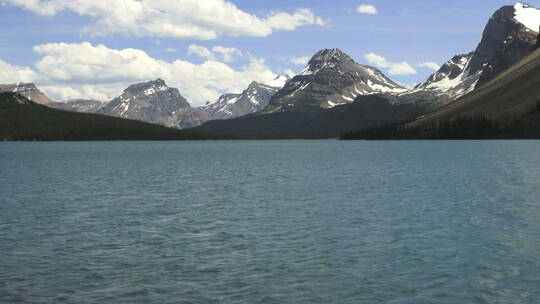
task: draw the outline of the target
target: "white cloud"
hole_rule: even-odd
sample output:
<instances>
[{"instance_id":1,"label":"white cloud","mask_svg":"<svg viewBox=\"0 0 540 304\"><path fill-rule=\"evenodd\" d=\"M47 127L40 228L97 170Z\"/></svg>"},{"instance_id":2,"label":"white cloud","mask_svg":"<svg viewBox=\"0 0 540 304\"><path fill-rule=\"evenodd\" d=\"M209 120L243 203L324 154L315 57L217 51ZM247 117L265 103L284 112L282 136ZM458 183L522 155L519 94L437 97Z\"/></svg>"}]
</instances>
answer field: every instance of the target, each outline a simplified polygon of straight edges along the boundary
<instances>
[{"instance_id":1,"label":"white cloud","mask_svg":"<svg viewBox=\"0 0 540 304\"><path fill-rule=\"evenodd\" d=\"M194 55L198 56L207 60L215 60L219 59L225 62L231 62L237 57L243 56L242 52L236 48L231 47L215 46L210 51L207 47L192 44L188 46L187 55Z\"/></svg>"},{"instance_id":2,"label":"white cloud","mask_svg":"<svg viewBox=\"0 0 540 304\"><path fill-rule=\"evenodd\" d=\"M298 65L305 65L309 62L310 58L311 57L305 56L302 57L292 58L291 61L293 64Z\"/></svg>"},{"instance_id":3,"label":"white cloud","mask_svg":"<svg viewBox=\"0 0 540 304\"><path fill-rule=\"evenodd\" d=\"M420 67L431 69L435 71L438 71L440 69L440 65L434 62L424 62L417 65Z\"/></svg>"},{"instance_id":4,"label":"white cloud","mask_svg":"<svg viewBox=\"0 0 540 304\"><path fill-rule=\"evenodd\" d=\"M376 15L378 14L378 10L377 9L374 5L368 4L362 4L357 7L357 12L361 14L367 14Z\"/></svg>"},{"instance_id":5,"label":"white cloud","mask_svg":"<svg viewBox=\"0 0 540 304\"><path fill-rule=\"evenodd\" d=\"M208 60L212 60L214 59L214 55L212 53L208 48L202 46L191 44L193 45L189 45L188 48L187 54L190 55L195 55Z\"/></svg>"},{"instance_id":6,"label":"white cloud","mask_svg":"<svg viewBox=\"0 0 540 304\"><path fill-rule=\"evenodd\" d=\"M370 64L380 68L387 68L390 75L406 75L417 74L417 72L411 65L406 62L391 62L387 61L385 57L374 53L369 53L363 56L368 62Z\"/></svg>"},{"instance_id":7,"label":"white cloud","mask_svg":"<svg viewBox=\"0 0 540 304\"><path fill-rule=\"evenodd\" d=\"M383 56L378 55L374 53L369 53L363 56L368 61L368 63L376 66L381 68L385 68L389 67L389 64Z\"/></svg>"},{"instance_id":8,"label":"white cloud","mask_svg":"<svg viewBox=\"0 0 540 304\"><path fill-rule=\"evenodd\" d=\"M411 65L406 62L403 62L399 63L392 63L389 69L389 74L392 75L410 75L417 74L417 72Z\"/></svg>"},{"instance_id":9,"label":"white cloud","mask_svg":"<svg viewBox=\"0 0 540 304\"><path fill-rule=\"evenodd\" d=\"M4 0L0 3L20 7L39 15L48 16L53 16L62 11L70 10L80 15L88 16L95 20L94 24L85 30L93 35L102 36L118 33L130 36L168 37L206 40L215 39L221 36L240 37L238 36L265 37L277 30L285 30L290 31L302 26L313 25L325 26L325 21L306 8L301 8L292 13L280 12L274 12L264 17L260 17L246 12L240 9L233 3L227 0L80 0Z\"/></svg>"},{"instance_id":10,"label":"white cloud","mask_svg":"<svg viewBox=\"0 0 540 304\"><path fill-rule=\"evenodd\" d=\"M176 48L167 48L165 51L168 53L174 53L178 51Z\"/></svg>"},{"instance_id":11,"label":"white cloud","mask_svg":"<svg viewBox=\"0 0 540 304\"><path fill-rule=\"evenodd\" d=\"M249 63L237 69L233 68L225 63L209 57L202 64L195 64L187 61L179 60L169 62L153 58L140 49L112 49L102 45L95 45L85 42L80 44L72 43L52 43L35 46L33 50L42 56L36 64L34 71L29 68L12 66L11 70L21 71L20 78L29 77L25 81L35 80L41 89L53 98L60 100L79 98L89 98L103 100L109 100L119 95L125 88L131 84L158 78L162 78L172 87L177 87L184 96L195 106L202 105L208 100L213 100L223 93L231 93L240 92L248 86L251 81L268 82L277 77L266 65L263 59L249 57ZM22 79L10 77L3 82L14 82Z\"/></svg>"},{"instance_id":12,"label":"white cloud","mask_svg":"<svg viewBox=\"0 0 540 304\"><path fill-rule=\"evenodd\" d=\"M34 71L27 67L19 66L10 64L0 59L0 83L28 82L32 82L37 79L37 75Z\"/></svg>"},{"instance_id":13,"label":"white cloud","mask_svg":"<svg viewBox=\"0 0 540 304\"><path fill-rule=\"evenodd\" d=\"M222 60L226 62L230 62L234 60L236 58L234 57L239 57L243 55L241 51L236 48L219 46L212 47L212 51L216 54L216 53L220 56Z\"/></svg>"}]
</instances>

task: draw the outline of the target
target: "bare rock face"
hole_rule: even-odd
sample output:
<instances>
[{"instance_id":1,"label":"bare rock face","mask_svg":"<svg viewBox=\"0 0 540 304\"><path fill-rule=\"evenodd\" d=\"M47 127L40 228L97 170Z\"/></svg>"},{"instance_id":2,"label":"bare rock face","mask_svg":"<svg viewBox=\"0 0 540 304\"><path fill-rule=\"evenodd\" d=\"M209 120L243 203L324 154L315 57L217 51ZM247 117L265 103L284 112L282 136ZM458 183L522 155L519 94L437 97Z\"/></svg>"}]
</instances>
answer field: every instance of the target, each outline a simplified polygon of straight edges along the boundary
<instances>
[{"instance_id":1,"label":"bare rock face","mask_svg":"<svg viewBox=\"0 0 540 304\"><path fill-rule=\"evenodd\" d=\"M470 69L472 73L482 70L476 88L488 82L507 69L532 52L536 43L538 34L538 27L534 28L529 28L530 24L528 18L521 17L523 12L527 12L527 15L536 13L540 21L540 10L525 4L519 3L514 6L506 6L497 11L489 21L484 31L482 40L476 49L474 58L471 61Z\"/></svg>"},{"instance_id":2,"label":"bare rock face","mask_svg":"<svg viewBox=\"0 0 540 304\"><path fill-rule=\"evenodd\" d=\"M326 49L318 52L313 56L304 70L287 82L285 86L273 96L266 111L288 110L306 106L313 107L328 108L353 102L357 96L375 93L396 93L406 91L403 87L391 80L376 68L356 63L351 57L339 49Z\"/></svg>"},{"instance_id":3,"label":"bare rock face","mask_svg":"<svg viewBox=\"0 0 540 304\"><path fill-rule=\"evenodd\" d=\"M161 78L156 80L132 85L125 90L122 95L112 100L100 109L95 112L101 114L129 119L138 120L161 125L183 129L192 127L199 124L199 111L191 107L187 101L176 88L169 88Z\"/></svg>"},{"instance_id":4,"label":"bare rock face","mask_svg":"<svg viewBox=\"0 0 540 304\"><path fill-rule=\"evenodd\" d=\"M48 97L38 89L34 83L17 83L13 84L0 84L0 92L11 92L18 93L24 96L30 100L36 103L46 105L52 104L55 102Z\"/></svg>"}]
</instances>

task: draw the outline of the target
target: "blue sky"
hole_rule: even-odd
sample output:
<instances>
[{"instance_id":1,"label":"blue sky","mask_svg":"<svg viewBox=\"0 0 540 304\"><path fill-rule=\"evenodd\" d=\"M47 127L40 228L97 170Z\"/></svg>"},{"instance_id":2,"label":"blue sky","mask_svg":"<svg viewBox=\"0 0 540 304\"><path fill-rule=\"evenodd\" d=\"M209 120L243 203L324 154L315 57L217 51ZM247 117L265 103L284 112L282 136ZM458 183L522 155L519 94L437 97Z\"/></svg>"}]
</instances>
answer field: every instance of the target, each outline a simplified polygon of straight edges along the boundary
<instances>
[{"instance_id":1,"label":"blue sky","mask_svg":"<svg viewBox=\"0 0 540 304\"><path fill-rule=\"evenodd\" d=\"M387 64L378 67L394 80L409 85L422 81L433 72L433 67L419 66L425 62L441 64L456 54L472 51L480 40L483 28L493 12L504 5L514 5L516 1L494 0L473 1L459 0L374 0L370 1L334 0L197 0L204 3L203 9L191 0L154 0L153 6L159 5L156 15L142 16L147 26L142 28L128 19L135 15L124 15L124 7L111 5L120 0L76 0L78 7L63 7L60 1L45 7L42 0L0 0L5 5L0 6L0 64L5 72L0 72L0 82L34 81L48 94L57 100L82 97L104 99L117 95L130 83L160 77L179 89L193 103L197 105L222 93L239 90L252 80L264 81L276 74L298 72L304 67L302 58L309 57L322 48L341 48L361 64L371 64L364 55L371 53L385 58ZM376 7L377 14L361 14L356 10L362 3ZM390 74L392 64L405 63L412 69ZM199 18L198 12L208 9L213 12L211 18ZM216 32L215 37L209 37L205 34L192 34L202 29ZM129 48L144 52L133 55L121 51ZM227 58L219 52L213 47L223 47L229 53ZM540 7L540 0L530 0L529 4ZM100 8L100 2L108 3L110 10ZM286 13L284 17L271 20L277 13ZM217 16L228 9L234 15ZM231 16L237 16L240 21L230 24ZM185 34L182 29L195 27L191 33ZM299 16L294 15L302 8L309 9L301 12ZM169 12L162 12L169 7L177 7ZM138 0L124 0L136 5ZM165 24L168 17L173 25ZM214 5L223 9L212 10ZM204 47L209 51L204 56Z\"/></svg>"}]
</instances>

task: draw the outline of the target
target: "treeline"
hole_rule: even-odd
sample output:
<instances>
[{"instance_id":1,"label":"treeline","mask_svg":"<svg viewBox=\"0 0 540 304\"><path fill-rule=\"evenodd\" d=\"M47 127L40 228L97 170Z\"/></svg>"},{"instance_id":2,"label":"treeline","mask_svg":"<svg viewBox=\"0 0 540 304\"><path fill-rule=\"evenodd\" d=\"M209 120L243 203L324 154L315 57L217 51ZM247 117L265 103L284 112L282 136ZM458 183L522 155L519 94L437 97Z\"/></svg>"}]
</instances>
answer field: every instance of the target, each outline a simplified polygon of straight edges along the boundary
<instances>
[{"instance_id":1,"label":"treeline","mask_svg":"<svg viewBox=\"0 0 540 304\"><path fill-rule=\"evenodd\" d=\"M492 120L482 114L474 117L464 116L458 116L457 118L430 123L411 127L409 121L397 123L385 123L367 128L363 130L345 133L341 134L340 139L345 140L403 140L426 139L497 139L540 138L540 100L534 109L522 116L516 118L509 122L504 123L500 121Z\"/></svg>"},{"instance_id":2,"label":"treeline","mask_svg":"<svg viewBox=\"0 0 540 304\"><path fill-rule=\"evenodd\" d=\"M189 140L208 139L209 137L197 132L178 130L142 122L94 114L77 113L58 110L34 103L19 94L11 93L0 93L0 141L78 141L101 140Z\"/></svg>"}]
</instances>

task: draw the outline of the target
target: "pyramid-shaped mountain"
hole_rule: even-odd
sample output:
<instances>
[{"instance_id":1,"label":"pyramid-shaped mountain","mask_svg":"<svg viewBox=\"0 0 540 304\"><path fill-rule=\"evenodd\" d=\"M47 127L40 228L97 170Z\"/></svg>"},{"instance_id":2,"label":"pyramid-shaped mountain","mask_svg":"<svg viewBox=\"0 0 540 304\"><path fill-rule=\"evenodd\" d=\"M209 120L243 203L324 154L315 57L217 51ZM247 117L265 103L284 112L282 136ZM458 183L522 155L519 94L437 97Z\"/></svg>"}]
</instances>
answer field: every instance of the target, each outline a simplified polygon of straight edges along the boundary
<instances>
[{"instance_id":1,"label":"pyramid-shaped mountain","mask_svg":"<svg viewBox=\"0 0 540 304\"><path fill-rule=\"evenodd\" d=\"M339 49L326 49L318 52L313 56L304 70L287 82L285 86L273 96L268 107L265 111L269 112L281 110L287 110L305 106L313 106L323 108L329 108L353 102L357 96L375 93L396 93L405 91L404 88L387 77L380 71L373 67L356 63L351 57Z\"/></svg>"}]
</instances>

